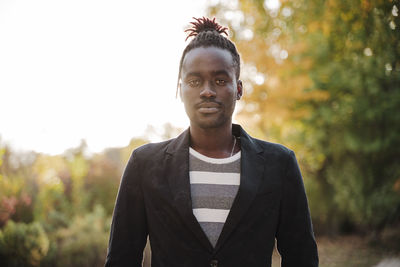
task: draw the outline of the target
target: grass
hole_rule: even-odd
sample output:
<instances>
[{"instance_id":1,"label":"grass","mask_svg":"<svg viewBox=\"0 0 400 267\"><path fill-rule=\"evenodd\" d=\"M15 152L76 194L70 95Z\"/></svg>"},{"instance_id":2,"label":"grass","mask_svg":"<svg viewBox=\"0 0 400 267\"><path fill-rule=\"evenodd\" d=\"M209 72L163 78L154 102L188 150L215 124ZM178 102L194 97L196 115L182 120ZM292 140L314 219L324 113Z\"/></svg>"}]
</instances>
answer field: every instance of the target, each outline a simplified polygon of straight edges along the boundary
<instances>
[{"instance_id":1,"label":"grass","mask_svg":"<svg viewBox=\"0 0 400 267\"><path fill-rule=\"evenodd\" d=\"M371 245L366 238L354 235L349 235L351 236L323 237L317 238L318 249L320 262L320 267L372 267L377 265L378 263L387 258L391 258L395 257L400 258L400 251L389 249L385 246ZM280 267L280 257L278 253L274 251L272 263L272 267Z\"/></svg>"}]
</instances>

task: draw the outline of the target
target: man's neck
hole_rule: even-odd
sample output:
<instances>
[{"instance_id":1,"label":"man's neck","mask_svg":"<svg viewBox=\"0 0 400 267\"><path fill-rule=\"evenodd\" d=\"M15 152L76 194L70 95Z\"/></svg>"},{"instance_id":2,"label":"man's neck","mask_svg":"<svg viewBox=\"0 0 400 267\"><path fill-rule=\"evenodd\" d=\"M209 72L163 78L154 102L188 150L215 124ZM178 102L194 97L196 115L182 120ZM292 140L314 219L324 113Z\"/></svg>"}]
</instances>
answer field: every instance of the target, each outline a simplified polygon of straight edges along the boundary
<instances>
[{"instance_id":1,"label":"man's neck","mask_svg":"<svg viewBox=\"0 0 400 267\"><path fill-rule=\"evenodd\" d=\"M225 158L231 156L232 152L238 149L233 145L236 143L232 134L232 122L223 127L202 129L194 125L190 125L190 144L193 149L202 154L209 157L216 158Z\"/></svg>"}]
</instances>

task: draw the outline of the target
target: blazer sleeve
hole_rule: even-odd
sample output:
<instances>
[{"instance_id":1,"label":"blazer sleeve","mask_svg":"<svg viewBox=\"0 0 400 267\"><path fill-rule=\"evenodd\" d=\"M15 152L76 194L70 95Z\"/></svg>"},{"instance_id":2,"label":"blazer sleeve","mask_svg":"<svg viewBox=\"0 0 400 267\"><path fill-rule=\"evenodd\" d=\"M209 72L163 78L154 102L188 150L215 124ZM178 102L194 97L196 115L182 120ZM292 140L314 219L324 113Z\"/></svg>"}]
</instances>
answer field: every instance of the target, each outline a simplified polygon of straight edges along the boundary
<instances>
[{"instance_id":1,"label":"blazer sleeve","mask_svg":"<svg viewBox=\"0 0 400 267\"><path fill-rule=\"evenodd\" d=\"M283 191L282 200L280 208L280 216L278 228L276 236L277 242L277 247L282 259L281 264L282 267L318 267L318 256L317 247L314 236L312 226L309 209L303 182L299 167L294 152L290 151L286 169L286 176L283 183Z\"/></svg>"},{"instance_id":2,"label":"blazer sleeve","mask_svg":"<svg viewBox=\"0 0 400 267\"><path fill-rule=\"evenodd\" d=\"M123 173L116 201L112 220L109 243L105 266L108 267L120 267L124 266L137 267L142 266L143 255L143 251L146 244L148 231L147 226L144 202L141 184L141 168L136 155L136 151L134 151L131 156Z\"/></svg>"}]
</instances>

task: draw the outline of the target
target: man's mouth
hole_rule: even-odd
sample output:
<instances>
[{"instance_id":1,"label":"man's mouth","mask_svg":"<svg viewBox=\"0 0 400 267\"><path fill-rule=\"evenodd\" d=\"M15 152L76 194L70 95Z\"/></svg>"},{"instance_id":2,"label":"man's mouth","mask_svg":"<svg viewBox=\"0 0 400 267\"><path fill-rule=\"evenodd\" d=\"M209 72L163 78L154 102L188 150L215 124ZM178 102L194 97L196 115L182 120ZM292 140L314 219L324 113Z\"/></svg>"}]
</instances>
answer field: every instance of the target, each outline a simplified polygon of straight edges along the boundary
<instances>
[{"instance_id":1,"label":"man's mouth","mask_svg":"<svg viewBox=\"0 0 400 267\"><path fill-rule=\"evenodd\" d=\"M201 103L197 106L200 113L209 114L217 112L220 108L220 104L219 104L215 102L205 102Z\"/></svg>"},{"instance_id":2,"label":"man's mouth","mask_svg":"<svg viewBox=\"0 0 400 267\"><path fill-rule=\"evenodd\" d=\"M208 114L217 112L219 109L216 107L202 107L198 109L200 113L204 113Z\"/></svg>"}]
</instances>

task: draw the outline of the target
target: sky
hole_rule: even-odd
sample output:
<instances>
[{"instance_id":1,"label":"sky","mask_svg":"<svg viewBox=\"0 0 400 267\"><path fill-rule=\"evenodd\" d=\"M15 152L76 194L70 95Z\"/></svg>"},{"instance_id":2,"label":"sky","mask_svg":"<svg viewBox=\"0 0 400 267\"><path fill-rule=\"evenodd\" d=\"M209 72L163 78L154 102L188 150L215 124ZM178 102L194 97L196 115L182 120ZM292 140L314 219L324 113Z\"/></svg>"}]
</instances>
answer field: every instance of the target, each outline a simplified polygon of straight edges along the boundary
<instances>
[{"instance_id":1,"label":"sky","mask_svg":"<svg viewBox=\"0 0 400 267\"><path fill-rule=\"evenodd\" d=\"M30 150L51 154L61 153L69 148L78 146L82 139L86 140L90 152L98 152L107 147L127 146L132 137L143 136L149 124L160 130L163 124L168 123L180 128L186 128L189 124L181 101L175 97L179 60L186 43L184 30L189 24L193 17L204 16L207 0L186 1L180 0L127 1L123 0L110 1L100 0L0 0L0 144L9 143L14 150Z\"/></svg>"}]
</instances>

